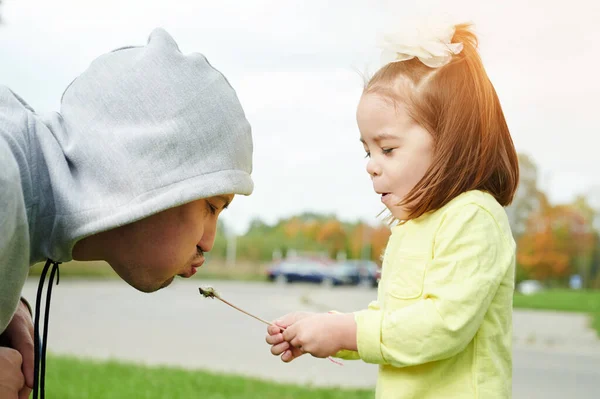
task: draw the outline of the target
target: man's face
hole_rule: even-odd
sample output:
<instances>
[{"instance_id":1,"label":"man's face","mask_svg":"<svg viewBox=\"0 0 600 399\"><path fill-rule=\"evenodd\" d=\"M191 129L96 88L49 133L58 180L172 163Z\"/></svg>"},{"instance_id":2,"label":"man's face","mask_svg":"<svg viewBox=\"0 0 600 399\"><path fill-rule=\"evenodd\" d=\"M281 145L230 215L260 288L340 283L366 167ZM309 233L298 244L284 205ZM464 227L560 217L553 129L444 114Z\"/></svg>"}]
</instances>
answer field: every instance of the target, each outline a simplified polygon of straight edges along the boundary
<instances>
[{"instance_id":1,"label":"man's face","mask_svg":"<svg viewBox=\"0 0 600 399\"><path fill-rule=\"evenodd\" d=\"M122 278L133 287L144 292L152 292L169 285L177 275L187 278L193 276L204 261L204 253L212 249L216 233L217 220L220 213L233 200L234 194L229 194L202 199L167 210L138 221L101 234L106 235L102 245L111 247L103 249L106 254L105 259Z\"/></svg>"}]
</instances>

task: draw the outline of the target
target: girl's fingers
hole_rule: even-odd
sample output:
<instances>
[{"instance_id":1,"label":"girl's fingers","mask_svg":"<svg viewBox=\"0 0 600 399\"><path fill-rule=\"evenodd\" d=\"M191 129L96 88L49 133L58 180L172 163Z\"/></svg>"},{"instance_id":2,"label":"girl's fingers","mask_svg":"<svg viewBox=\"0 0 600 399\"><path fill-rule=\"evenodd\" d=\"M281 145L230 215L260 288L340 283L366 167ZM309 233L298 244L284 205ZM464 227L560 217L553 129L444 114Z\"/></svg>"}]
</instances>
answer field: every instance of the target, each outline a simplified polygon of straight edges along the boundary
<instances>
[{"instance_id":1,"label":"girl's fingers","mask_svg":"<svg viewBox=\"0 0 600 399\"><path fill-rule=\"evenodd\" d=\"M267 335L266 338L266 342L271 345L276 345L281 343L284 342L283 335L279 333L278 334L272 335Z\"/></svg>"},{"instance_id":2,"label":"girl's fingers","mask_svg":"<svg viewBox=\"0 0 600 399\"><path fill-rule=\"evenodd\" d=\"M294 348L301 348L301 344L299 339L296 337L295 337L290 341L289 342L291 347Z\"/></svg>"},{"instance_id":3,"label":"girl's fingers","mask_svg":"<svg viewBox=\"0 0 600 399\"><path fill-rule=\"evenodd\" d=\"M290 350L286 350L282 355L281 357L282 361L287 363L294 359L291 351Z\"/></svg>"},{"instance_id":4,"label":"girl's fingers","mask_svg":"<svg viewBox=\"0 0 600 399\"><path fill-rule=\"evenodd\" d=\"M288 350L290 347L289 343L284 341L285 342L279 343L281 344L273 345L271 348L271 353L276 356L281 354Z\"/></svg>"},{"instance_id":5,"label":"girl's fingers","mask_svg":"<svg viewBox=\"0 0 600 399\"><path fill-rule=\"evenodd\" d=\"M292 347L289 347L291 348L287 350L282 354L281 358L284 362L288 363L300 356L304 354L302 351L296 348Z\"/></svg>"},{"instance_id":6,"label":"girl's fingers","mask_svg":"<svg viewBox=\"0 0 600 399\"><path fill-rule=\"evenodd\" d=\"M267 329L269 335L273 335L278 334L283 331L282 330L281 328L274 325L269 325Z\"/></svg>"}]
</instances>

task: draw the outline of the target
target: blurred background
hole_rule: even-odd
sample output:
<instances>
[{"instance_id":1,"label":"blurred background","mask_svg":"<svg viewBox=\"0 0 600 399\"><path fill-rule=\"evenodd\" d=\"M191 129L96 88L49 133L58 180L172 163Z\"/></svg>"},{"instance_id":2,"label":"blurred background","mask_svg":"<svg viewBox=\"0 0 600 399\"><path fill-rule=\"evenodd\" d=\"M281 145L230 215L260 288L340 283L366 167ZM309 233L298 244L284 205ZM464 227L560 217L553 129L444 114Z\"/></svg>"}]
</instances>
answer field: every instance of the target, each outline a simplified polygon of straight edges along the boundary
<instances>
[{"instance_id":1,"label":"blurred background","mask_svg":"<svg viewBox=\"0 0 600 399\"><path fill-rule=\"evenodd\" d=\"M375 39L382 28L416 17L434 15L472 23L479 37L482 57L502 104L520 158L521 182L514 202L507 210L517 245L517 273L514 319L514 398L597 398L600 391L600 180L597 139L600 79L597 75L600 3L591 1L452 1L284 1L262 0L234 1L81 1L1 0L0 5L0 81L25 99L38 113L59 112L61 93L97 56L125 45L144 45L152 29L160 25L174 37L183 53L201 52L231 81L254 129L254 194L236 199L220 220L219 235L206 264L191 281L178 280L171 288L151 295L138 293L119 280L105 263L71 263L61 266L62 281L53 296L50 330L49 392L59 397L199 397L282 397L372 397L377 367L352 361L340 366L326 360L305 358L284 366L264 342L265 326L223 304L199 298L197 285L211 284L233 303L268 319L299 309L353 311L364 307L376 296L381 254L390 232L377 216L383 207L372 189L354 115L365 75L375 72L380 58ZM25 291L33 299L39 266L34 268Z\"/></svg>"}]
</instances>

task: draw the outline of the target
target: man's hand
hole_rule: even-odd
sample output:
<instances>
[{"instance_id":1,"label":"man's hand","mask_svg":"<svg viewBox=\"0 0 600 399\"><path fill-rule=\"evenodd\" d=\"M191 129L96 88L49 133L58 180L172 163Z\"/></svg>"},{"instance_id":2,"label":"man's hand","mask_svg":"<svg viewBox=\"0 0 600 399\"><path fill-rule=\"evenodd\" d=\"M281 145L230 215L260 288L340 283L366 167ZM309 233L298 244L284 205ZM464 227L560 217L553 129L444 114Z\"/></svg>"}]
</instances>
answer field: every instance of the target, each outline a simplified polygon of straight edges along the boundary
<instances>
[{"instance_id":1,"label":"man's hand","mask_svg":"<svg viewBox=\"0 0 600 399\"><path fill-rule=\"evenodd\" d=\"M14 316L6 329L0 336L0 346L4 346L13 349L19 353L19 366L22 370L20 374L25 380L25 386L21 385L19 391L23 387L21 394L23 398L28 398L34 383L34 328L32 318L28 308L23 301L21 301ZM5 365L3 363L0 368L0 374L3 374ZM10 359L14 361L14 355L7 355ZM5 398L1 394L0 397ZM3 350L7 348L0 348Z\"/></svg>"},{"instance_id":2,"label":"man's hand","mask_svg":"<svg viewBox=\"0 0 600 399\"><path fill-rule=\"evenodd\" d=\"M4 399L28 399L31 391L27 386L24 390L24 377L21 370L22 366L22 358L20 353L16 350L4 347L0 347L0 397Z\"/></svg>"}]
</instances>

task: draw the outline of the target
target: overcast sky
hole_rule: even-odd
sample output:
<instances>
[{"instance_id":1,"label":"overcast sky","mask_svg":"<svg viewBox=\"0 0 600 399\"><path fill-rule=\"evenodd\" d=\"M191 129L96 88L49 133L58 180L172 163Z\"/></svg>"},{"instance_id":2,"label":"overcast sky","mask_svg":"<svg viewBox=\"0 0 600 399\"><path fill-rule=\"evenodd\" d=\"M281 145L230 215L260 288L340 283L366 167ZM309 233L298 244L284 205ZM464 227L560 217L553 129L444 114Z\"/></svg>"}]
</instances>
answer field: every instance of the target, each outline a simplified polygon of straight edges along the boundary
<instances>
[{"instance_id":1,"label":"overcast sky","mask_svg":"<svg viewBox=\"0 0 600 399\"><path fill-rule=\"evenodd\" d=\"M40 113L58 111L60 97L66 86L100 54L125 45L144 45L153 27L162 26L175 38L183 52L201 52L228 78L236 90L253 128L255 192L249 197L238 198L224 214L225 223L243 233L251 219L257 217L269 222L303 211L327 212L349 221L361 219L373 224L382 204L372 190L355 120L355 110L363 84L359 72L374 71L379 55L375 40L382 27L424 15L445 15L455 21L472 21L479 36L483 60L501 100L518 151L529 154L541 169L541 184L554 202L564 202L600 186L599 156L600 54L600 2L579 0L471 1L294 0L140 1L5 0L0 9L4 22L0 27L0 81L18 93Z\"/></svg>"}]
</instances>

